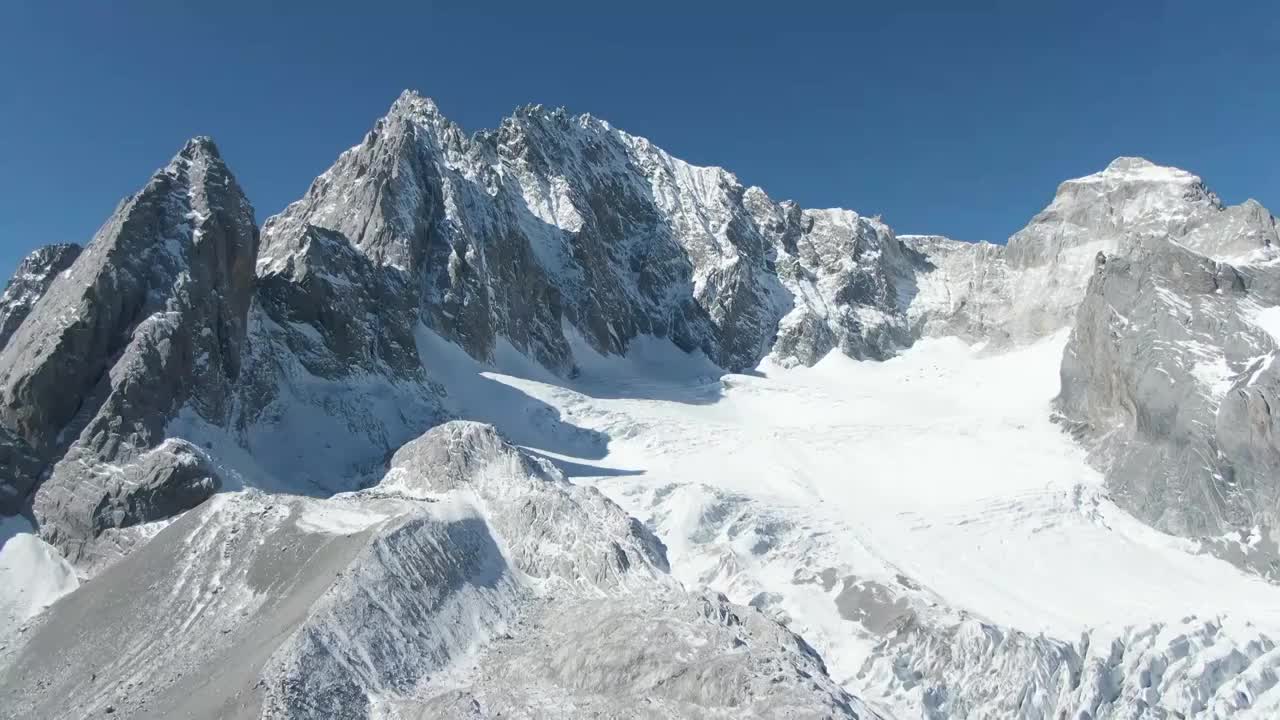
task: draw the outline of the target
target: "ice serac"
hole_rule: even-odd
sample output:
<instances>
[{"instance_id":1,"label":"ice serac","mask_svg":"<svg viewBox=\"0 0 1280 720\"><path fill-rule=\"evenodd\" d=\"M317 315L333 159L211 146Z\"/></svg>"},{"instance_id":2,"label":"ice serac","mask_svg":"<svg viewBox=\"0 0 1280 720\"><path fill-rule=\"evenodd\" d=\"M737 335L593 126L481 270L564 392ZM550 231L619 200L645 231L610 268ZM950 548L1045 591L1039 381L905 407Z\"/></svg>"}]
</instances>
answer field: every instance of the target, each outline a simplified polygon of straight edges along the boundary
<instances>
[{"instance_id":1,"label":"ice serac","mask_svg":"<svg viewBox=\"0 0 1280 720\"><path fill-rule=\"evenodd\" d=\"M447 422L398 452L383 483L364 491L322 500L251 492L225 494L176 520L146 545L94 578L92 592L72 594L29 628L19 646L0 658L1 717L72 718L108 712L126 717L349 718L382 717L568 717L876 717L827 677L821 659L803 641L753 609L736 606L717 596L688 593L667 576L663 548L649 533L596 490L572 486L553 466L506 443L491 426ZM61 659L78 652L75 665Z\"/></svg>"},{"instance_id":2,"label":"ice serac","mask_svg":"<svg viewBox=\"0 0 1280 720\"><path fill-rule=\"evenodd\" d=\"M1246 623L1188 617L1181 621L1115 630L1097 629L1084 633L1076 642L1065 642L968 619L938 629L912 619L898 627L872 655L862 670L863 680L889 697L899 693L919 693L921 716L930 720L979 717L1055 720L1062 718L1118 720L1122 718L1269 717L1280 710L1280 699L1275 680L1280 657L1275 641Z\"/></svg>"},{"instance_id":3,"label":"ice serac","mask_svg":"<svg viewBox=\"0 0 1280 720\"><path fill-rule=\"evenodd\" d=\"M106 530L168 516L197 502L218 487L218 478L198 468L207 468L199 448L164 443L166 423L181 404L190 404L210 419L224 417L240 370L258 241L253 211L210 139L200 137L190 142L135 195L125 200L70 266L58 275L0 353L0 424L53 470L31 499L43 534L74 557L85 543Z\"/></svg>"},{"instance_id":4,"label":"ice serac","mask_svg":"<svg viewBox=\"0 0 1280 720\"><path fill-rule=\"evenodd\" d=\"M52 283L58 274L67 269L81 251L81 246L74 244L54 244L38 248L21 261L0 297L0 349L2 349Z\"/></svg>"}]
</instances>

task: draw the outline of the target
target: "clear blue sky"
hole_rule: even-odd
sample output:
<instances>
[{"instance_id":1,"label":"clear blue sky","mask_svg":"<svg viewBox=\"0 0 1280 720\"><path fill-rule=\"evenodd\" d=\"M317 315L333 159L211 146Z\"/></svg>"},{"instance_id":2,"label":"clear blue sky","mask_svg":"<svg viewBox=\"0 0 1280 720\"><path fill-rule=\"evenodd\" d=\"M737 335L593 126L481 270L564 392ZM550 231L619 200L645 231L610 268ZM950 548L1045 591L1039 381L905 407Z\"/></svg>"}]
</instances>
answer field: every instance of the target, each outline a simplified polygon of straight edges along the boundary
<instances>
[{"instance_id":1,"label":"clear blue sky","mask_svg":"<svg viewBox=\"0 0 1280 720\"><path fill-rule=\"evenodd\" d=\"M1142 2L875 3L725 3L655 0L643 3L357 2L214 2L14 2L0 6L0 271L6 278L20 256L39 243L88 240L120 199L137 188L193 134L213 135L263 218L295 199L341 150L355 144L404 87L419 89L469 131L493 126L519 103L540 102L598 115L695 163L722 165L781 199L881 214L896 230L1002 241L1048 202L1059 180L1096 171L1117 155L1134 154L1197 171L1230 203L1252 196L1280 212L1280 15L1270 3Z\"/></svg>"}]
</instances>

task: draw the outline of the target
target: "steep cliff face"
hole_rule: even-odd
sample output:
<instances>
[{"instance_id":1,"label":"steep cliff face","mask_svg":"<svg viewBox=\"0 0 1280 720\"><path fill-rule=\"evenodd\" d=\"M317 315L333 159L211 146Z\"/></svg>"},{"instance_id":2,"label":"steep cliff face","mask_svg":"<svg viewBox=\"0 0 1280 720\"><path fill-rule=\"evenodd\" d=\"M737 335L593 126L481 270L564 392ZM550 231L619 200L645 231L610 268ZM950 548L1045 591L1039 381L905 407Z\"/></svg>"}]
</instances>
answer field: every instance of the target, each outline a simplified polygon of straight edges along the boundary
<instances>
[{"instance_id":1,"label":"steep cliff face","mask_svg":"<svg viewBox=\"0 0 1280 720\"><path fill-rule=\"evenodd\" d=\"M9 339L30 313L32 309L60 273L67 269L79 254L82 247L74 244L55 244L38 248L28 255L19 265L0 296L0 350L6 345Z\"/></svg>"},{"instance_id":2,"label":"steep cliff face","mask_svg":"<svg viewBox=\"0 0 1280 720\"><path fill-rule=\"evenodd\" d=\"M1182 535L1220 535L1237 528L1275 525L1279 488L1274 481L1274 439L1268 435L1273 391L1268 384L1269 359L1276 353L1276 338L1257 322L1259 314L1280 304L1280 296L1255 278L1276 272L1269 268L1238 268L1212 260L1164 238L1147 238L1126 255L1100 256L1063 360L1059 410L1087 442L1121 503L1155 526Z\"/></svg>"},{"instance_id":3,"label":"steep cliff face","mask_svg":"<svg viewBox=\"0 0 1280 720\"><path fill-rule=\"evenodd\" d=\"M914 329L922 335L956 335L997 347L1025 342L1073 327L1063 361L1059 409L1070 427L1086 443L1121 505L1162 530L1189 536L1217 536L1258 526L1274 526L1276 493L1267 428L1271 420L1263 367L1275 347L1273 336L1256 320L1280 302L1275 266L1277 240L1275 218L1254 200L1226 208L1196 175L1136 158L1119 158L1100 173L1062 183L1052 203L1003 246L961 244L938 237L906 237L903 241L928 261L916 280L919 291L907 312Z\"/></svg>"},{"instance_id":4,"label":"steep cliff face","mask_svg":"<svg viewBox=\"0 0 1280 720\"><path fill-rule=\"evenodd\" d=\"M1026 342L1072 326L1090 280L1097 253L1126 254L1134 244L1148 238L1165 238L1219 261L1262 260L1275 257L1277 241L1275 219L1254 200L1228 207L1195 175L1178 169L1159 166L1144 159L1121 157L1100 172L1061 183L1050 205L1034 217L1027 226L1009 238L1007 246L959 243L936 237L908 237L905 242L920 251L930 262L918 281L922 289L910 310L914 324L925 335L954 335L1008 345Z\"/></svg>"},{"instance_id":5,"label":"steep cliff face","mask_svg":"<svg viewBox=\"0 0 1280 720\"><path fill-rule=\"evenodd\" d=\"M974 515L1017 514L1015 544L1058 552L1051 539L1073 533L1112 548L1152 544L1135 558L1180 558L1169 566L1220 579L1235 571L1186 548L1208 550L1266 574L1280 568L1280 271L1275 218L1253 201L1228 208L1192 174L1123 157L1095 175L1062 183L1051 204L1004 246L897 235L880 219L774 201L721 168L696 167L589 115L521 107L495 130L467 135L429 100L408 92L304 196L256 230L252 208L207 138L192 142L125 203L83 250L57 245L34 253L0 299L0 512L31 514L41 534L92 579L0 650L0 715L74 717L119 707L133 716L187 713L244 717L579 715L877 717L843 687L931 718L1215 716L1275 708L1279 664L1270 635L1234 620L1149 618L1114 632L1091 623L1050 637L1015 621L988 622L948 591L975 597L950 571L858 532L910 530L949 542L997 543L991 534L965 535ZM1045 489L1027 484L1046 457L1074 483L1093 470L1050 423L1045 401L1001 398L993 416L956 414L992 400L1024 356L1004 352L1073 328L1061 359L1060 422L1106 475L1105 499L1169 533L1158 542L1128 527L1119 546L1080 486ZM948 460L984 466L964 477L981 485L993 455L1022 466L993 491L1027 493L948 509L945 479L897 476L945 446ZM947 391L978 380L899 360L922 340L955 335L1006 361L971 394ZM936 379L926 392L899 401L873 383L830 396L815 382L840 369L881 375L902 388ZM648 526L586 483L564 477L639 477L618 503L650 499ZM797 392L806 401L803 417L738 426L738 416L768 416L787 404L768 393ZM774 620L817 634L842 664L838 683L809 644ZM898 409L928 402L936 414L877 436ZM618 468L595 467L614 441L644 448ZM651 468L646 458L687 450L697 468ZM994 555L975 545L973 568L1008 568L1013 549ZM867 496L831 515L821 506L852 486ZM109 680L98 684L61 660L75 652ZM715 405L740 387L760 393L760 405ZM897 443L903 434L923 436L898 454L866 442ZM695 365L689 387L667 381ZM717 382L706 374L762 369ZM880 507L853 526L854 507ZM972 453L971 432L992 448Z\"/></svg>"},{"instance_id":6,"label":"steep cliff face","mask_svg":"<svg viewBox=\"0 0 1280 720\"><path fill-rule=\"evenodd\" d=\"M886 225L845 210L805 211L790 203L774 203L758 188L746 188L724 169L692 166L589 115L574 116L533 106L520 109L496 130L467 137L427 99L406 92L368 136L315 182L305 197L265 224L261 268L281 268L306 226L321 227L339 234L375 265L400 271L417 294L427 325L480 359L491 358L499 337L558 373L571 373L574 362L563 327L569 324L599 352L621 354L638 335L664 336L686 351L700 351L726 369L749 369L771 351L808 365L836 347L860 357L884 358L909 341L899 302L909 282L903 249Z\"/></svg>"},{"instance_id":7,"label":"steep cliff face","mask_svg":"<svg viewBox=\"0 0 1280 720\"><path fill-rule=\"evenodd\" d=\"M208 418L224 418L241 368L258 236L251 207L210 141L202 137L191 142L137 194L125 201L65 272L60 273L0 354L0 422L53 468L34 499L35 515L50 538L75 556L83 544L108 529L165 517L199 502L219 485L198 448L165 444L165 423L186 402Z\"/></svg>"}]
</instances>

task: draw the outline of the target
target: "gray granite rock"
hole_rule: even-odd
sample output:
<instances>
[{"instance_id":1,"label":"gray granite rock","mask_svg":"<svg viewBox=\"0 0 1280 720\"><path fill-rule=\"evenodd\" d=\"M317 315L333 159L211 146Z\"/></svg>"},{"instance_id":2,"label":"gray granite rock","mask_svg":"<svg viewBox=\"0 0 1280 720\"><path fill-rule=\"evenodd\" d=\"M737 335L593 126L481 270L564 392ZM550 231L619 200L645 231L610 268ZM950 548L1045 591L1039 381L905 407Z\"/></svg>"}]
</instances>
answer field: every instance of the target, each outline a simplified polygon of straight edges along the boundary
<instances>
[{"instance_id":1,"label":"gray granite rock","mask_svg":"<svg viewBox=\"0 0 1280 720\"><path fill-rule=\"evenodd\" d=\"M1268 385L1269 360L1277 351L1276 341L1251 319L1259 308L1280 304L1280 297L1252 284L1251 275L1161 238L1140 239L1126 254L1099 257L1062 362L1062 391L1056 403L1066 422L1091 447L1091 459L1106 471L1108 485L1118 502L1158 528L1184 535L1221 535L1238 528L1275 525L1280 486L1276 481L1274 436L1268 435L1269 412L1265 409L1275 390Z\"/></svg>"},{"instance_id":2,"label":"gray granite rock","mask_svg":"<svg viewBox=\"0 0 1280 720\"><path fill-rule=\"evenodd\" d=\"M164 442L166 425L181 405L189 405L211 420L226 417L245 347L246 319L254 282L253 270L258 238L253 211L210 140L201 137L192 141L137 194L125 200L67 271L60 273L0 354L0 424L31 447L53 469L35 492L32 503L42 532L76 555L88 529L107 524L126 525L155 518L151 511L184 505L187 501L128 501L103 515L92 510L112 492L105 480ZM140 479L165 493L187 485L188 477ZM144 474L183 468L183 464L152 466Z\"/></svg>"},{"instance_id":3,"label":"gray granite rock","mask_svg":"<svg viewBox=\"0 0 1280 720\"><path fill-rule=\"evenodd\" d=\"M342 236L374 265L397 270L417 295L427 325L480 359L490 359L500 338L557 372L571 372L574 364L566 325L600 353L622 353L639 334L664 336L686 351L700 351L727 370L749 369L781 344L785 361L811 363L836 346L857 357L884 358L910 342L900 300L909 291L910 275L902 246L883 223L843 210L803 211L792 203L777 203L720 168L694 167L593 117L533 106L520 109L496 130L467 136L427 99L406 92L360 144L347 152L295 203L266 223L260 271L277 272L288 263L304 227L324 228Z\"/></svg>"},{"instance_id":4,"label":"gray granite rock","mask_svg":"<svg viewBox=\"0 0 1280 720\"><path fill-rule=\"evenodd\" d=\"M0 297L0 350L6 345L9 339L29 314L59 273L67 269L80 253L81 247L75 244L54 244L37 248L21 261Z\"/></svg>"},{"instance_id":5,"label":"gray granite rock","mask_svg":"<svg viewBox=\"0 0 1280 720\"><path fill-rule=\"evenodd\" d=\"M907 311L916 335L957 335L997 347L1031 342L1071 327L1091 277L1096 253L1126 255L1132 244L1146 238L1167 238L1209 257L1233 263L1261 261L1277 256L1275 220L1255 201L1226 207L1198 176L1179 169L1159 166L1144 159L1121 157L1100 172L1061 183L1051 203L1002 246L958 242L935 236L908 236L905 242L925 257L916 274L918 290Z\"/></svg>"},{"instance_id":6,"label":"gray granite rock","mask_svg":"<svg viewBox=\"0 0 1280 720\"><path fill-rule=\"evenodd\" d=\"M29 494L38 482L41 475L45 468L45 463L23 439L15 435L6 428L0 427L0 514L7 515L17 514L23 510Z\"/></svg>"}]
</instances>

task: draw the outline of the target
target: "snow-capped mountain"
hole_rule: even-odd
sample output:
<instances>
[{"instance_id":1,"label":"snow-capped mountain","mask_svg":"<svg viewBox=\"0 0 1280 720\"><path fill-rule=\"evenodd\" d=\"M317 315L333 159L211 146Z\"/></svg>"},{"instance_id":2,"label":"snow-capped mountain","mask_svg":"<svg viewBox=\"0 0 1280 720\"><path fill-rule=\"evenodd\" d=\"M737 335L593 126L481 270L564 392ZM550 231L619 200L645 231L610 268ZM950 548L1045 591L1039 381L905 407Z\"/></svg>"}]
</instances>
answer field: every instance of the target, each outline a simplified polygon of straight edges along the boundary
<instances>
[{"instance_id":1,"label":"snow-capped mountain","mask_svg":"<svg viewBox=\"0 0 1280 720\"><path fill-rule=\"evenodd\" d=\"M249 202L210 140L194 139L84 245L42 248L24 263L0 301L0 510L12 514L0 553L0 715L7 717L793 717L1062 718L1266 717L1280 709L1275 518L1280 469L1276 220L1254 201L1227 208L1195 175L1130 157L1060 187L1051 204L1003 246L896 234L878 218L775 201L722 169L692 166L592 116L524 106L494 130L467 135L429 100L407 91L365 137L259 232Z\"/></svg>"}]
</instances>

